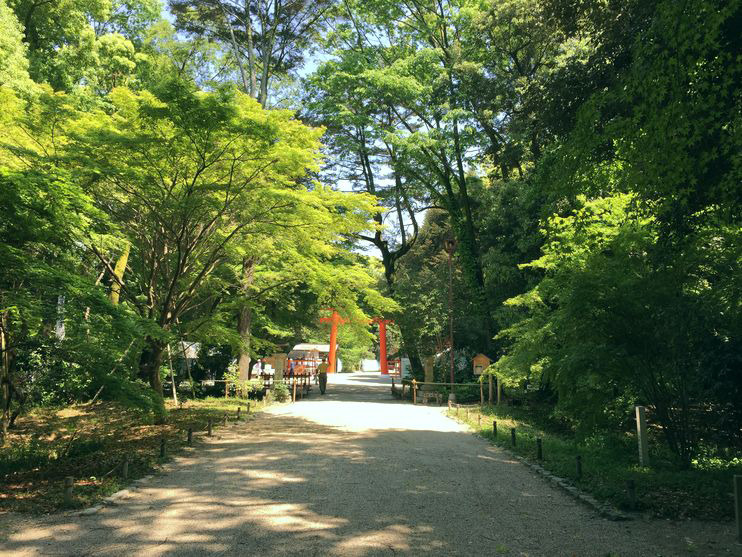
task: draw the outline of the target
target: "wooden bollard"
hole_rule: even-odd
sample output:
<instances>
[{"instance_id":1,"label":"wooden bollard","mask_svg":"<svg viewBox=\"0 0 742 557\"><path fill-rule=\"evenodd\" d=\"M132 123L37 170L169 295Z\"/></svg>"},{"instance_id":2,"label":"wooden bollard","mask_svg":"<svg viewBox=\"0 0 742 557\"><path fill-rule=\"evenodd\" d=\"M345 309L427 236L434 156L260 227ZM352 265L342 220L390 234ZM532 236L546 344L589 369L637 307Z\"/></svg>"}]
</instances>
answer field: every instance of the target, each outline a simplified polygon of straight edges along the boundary
<instances>
[{"instance_id":1,"label":"wooden bollard","mask_svg":"<svg viewBox=\"0 0 742 557\"><path fill-rule=\"evenodd\" d=\"M212 419L209 419L207 423L207 434L209 437L212 436Z\"/></svg>"},{"instance_id":2,"label":"wooden bollard","mask_svg":"<svg viewBox=\"0 0 742 557\"><path fill-rule=\"evenodd\" d=\"M292 401L295 402L296 402L296 380L294 380L293 385L293 390Z\"/></svg>"},{"instance_id":3,"label":"wooden bollard","mask_svg":"<svg viewBox=\"0 0 742 557\"><path fill-rule=\"evenodd\" d=\"M67 506L71 506L73 502L73 489L74 481L72 476L67 476L64 480L64 504Z\"/></svg>"},{"instance_id":4,"label":"wooden bollard","mask_svg":"<svg viewBox=\"0 0 742 557\"><path fill-rule=\"evenodd\" d=\"M537 437L536 441L537 455L537 460L543 460L543 456L542 439Z\"/></svg>"},{"instance_id":5,"label":"wooden bollard","mask_svg":"<svg viewBox=\"0 0 742 557\"><path fill-rule=\"evenodd\" d=\"M460 409L460 404L456 404L456 414L458 417Z\"/></svg>"},{"instance_id":6,"label":"wooden bollard","mask_svg":"<svg viewBox=\"0 0 742 557\"><path fill-rule=\"evenodd\" d=\"M162 437L160 443L160 458L164 458L166 455L166 441L164 437Z\"/></svg>"},{"instance_id":7,"label":"wooden bollard","mask_svg":"<svg viewBox=\"0 0 742 557\"><path fill-rule=\"evenodd\" d=\"M129 459L128 455L125 455L122 465L122 477L125 481L126 480L128 479L129 465Z\"/></svg>"},{"instance_id":8,"label":"wooden bollard","mask_svg":"<svg viewBox=\"0 0 742 557\"><path fill-rule=\"evenodd\" d=\"M626 485L627 489L627 493L631 510L636 510L637 506L636 489L636 485L634 480L627 480Z\"/></svg>"},{"instance_id":9,"label":"wooden bollard","mask_svg":"<svg viewBox=\"0 0 742 557\"><path fill-rule=\"evenodd\" d=\"M249 401L247 404L247 409L246 411L247 413L248 418L250 414L250 409L251 405Z\"/></svg>"},{"instance_id":10,"label":"wooden bollard","mask_svg":"<svg viewBox=\"0 0 742 557\"><path fill-rule=\"evenodd\" d=\"M576 472L576 477L579 481L582 477L582 457L578 454L575 458Z\"/></svg>"},{"instance_id":11,"label":"wooden bollard","mask_svg":"<svg viewBox=\"0 0 742 557\"><path fill-rule=\"evenodd\" d=\"M636 424L640 466L649 466L648 438L647 435L646 410L644 406L635 406L636 420Z\"/></svg>"},{"instance_id":12,"label":"wooden bollard","mask_svg":"<svg viewBox=\"0 0 742 557\"><path fill-rule=\"evenodd\" d=\"M413 379L412 382L412 389L413 401L413 405L416 404L417 383L416 379Z\"/></svg>"},{"instance_id":13,"label":"wooden bollard","mask_svg":"<svg viewBox=\"0 0 742 557\"><path fill-rule=\"evenodd\" d=\"M737 530L737 541L742 544L742 475L734 475L733 484L734 482L735 513Z\"/></svg>"},{"instance_id":14,"label":"wooden bollard","mask_svg":"<svg viewBox=\"0 0 742 557\"><path fill-rule=\"evenodd\" d=\"M191 427L189 427L187 431L187 444L188 446L192 446L193 442L193 428Z\"/></svg>"},{"instance_id":15,"label":"wooden bollard","mask_svg":"<svg viewBox=\"0 0 742 557\"><path fill-rule=\"evenodd\" d=\"M514 448L516 445L516 428L511 428L511 443Z\"/></svg>"},{"instance_id":16,"label":"wooden bollard","mask_svg":"<svg viewBox=\"0 0 742 557\"><path fill-rule=\"evenodd\" d=\"M226 412L223 417L223 425L228 425L228 415Z\"/></svg>"},{"instance_id":17,"label":"wooden bollard","mask_svg":"<svg viewBox=\"0 0 742 557\"><path fill-rule=\"evenodd\" d=\"M496 439L497 435L497 421L495 420L493 420L493 435Z\"/></svg>"}]
</instances>

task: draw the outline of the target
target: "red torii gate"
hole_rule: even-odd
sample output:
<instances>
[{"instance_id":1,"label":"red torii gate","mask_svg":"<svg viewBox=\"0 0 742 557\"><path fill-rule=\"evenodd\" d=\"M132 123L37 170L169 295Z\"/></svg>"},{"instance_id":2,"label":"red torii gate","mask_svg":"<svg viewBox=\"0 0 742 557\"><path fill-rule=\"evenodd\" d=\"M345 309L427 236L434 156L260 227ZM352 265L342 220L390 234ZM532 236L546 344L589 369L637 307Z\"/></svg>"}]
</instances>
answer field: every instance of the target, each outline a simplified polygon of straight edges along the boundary
<instances>
[{"instance_id":1,"label":"red torii gate","mask_svg":"<svg viewBox=\"0 0 742 557\"><path fill-rule=\"evenodd\" d=\"M319 319L321 323L331 323L330 343L328 369L328 373L334 373L335 371L337 336L338 325L346 324L351 321L341 317L336 309L329 309L333 314L329 317L323 317ZM380 350L380 368L382 374L389 374L387 355L386 330L386 325L393 322L392 320L380 318L374 318L368 322L379 324Z\"/></svg>"}]
</instances>

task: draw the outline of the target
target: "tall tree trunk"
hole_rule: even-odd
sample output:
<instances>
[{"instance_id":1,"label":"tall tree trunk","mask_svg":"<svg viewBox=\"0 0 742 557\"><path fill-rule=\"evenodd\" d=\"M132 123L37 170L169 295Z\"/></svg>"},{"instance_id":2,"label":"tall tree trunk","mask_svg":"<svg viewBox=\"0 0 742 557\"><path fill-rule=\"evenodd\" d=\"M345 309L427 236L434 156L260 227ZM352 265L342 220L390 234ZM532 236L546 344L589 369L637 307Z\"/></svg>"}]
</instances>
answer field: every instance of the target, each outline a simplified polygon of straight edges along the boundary
<instances>
[{"instance_id":1,"label":"tall tree trunk","mask_svg":"<svg viewBox=\"0 0 742 557\"><path fill-rule=\"evenodd\" d=\"M241 339L238 363L239 375L240 380L244 380L251 379L251 362L250 351L252 310L246 303L240 310L238 318L238 331Z\"/></svg>"},{"instance_id":2,"label":"tall tree trunk","mask_svg":"<svg viewBox=\"0 0 742 557\"><path fill-rule=\"evenodd\" d=\"M424 368L419 353L417 343L406 327L400 326L400 331L404 350L410 360L413 376L419 379L424 378Z\"/></svg>"},{"instance_id":3,"label":"tall tree trunk","mask_svg":"<svg viewBox=\"0 0 742 557\"><path fill-rule=\"evenodd\" d=\"M243 68L242 60L236 40L231 22L221 1L219 3L225 23L228 26L232 45L233 53L238 66L243 86L243 90L247 93L251 90Z\"/></svg>"},{"instance_id":4,"label":"tall tree trunk","mask_svg":"<svg viewBox=\"0 0 742 557\"><path fill-rule=\"evenodd\" d=\"M245 23L248 47L248 68L250 84L250 89L249 93L252 97L256 97L257 87L257 74L256 70L253 37L252 19L251 12L252 0L245 0Z\"/></svg>"},{"instance_id":5,"label":"tall tree trunk","mask_svg":"<svg viewBox=\"0 0 742 557\"><path fill-rule=\"evenodd\" d=\"M130 252L130 243L126 242L123 252L118 259L114 268L115 279L114 280L111 287L110 299L113 305L118 305L120 297L121 286L120 282L123 282L124 273L127 265Z\"/></svg>"},{"instance_id":6,"label":"tall tree trunk","mask_svg":"<svg viewBox=\"0 0 742 557\"><path fill-rule=\"evenodd\" d=\"M145 347L141 355L139 366L140 375L143 379L147 380L154 391L162 398L163 396L163 389L160 372L163 356L165 349L165 343L159 340L148 337L145 340Z\"/></svg>"},{"instance_id":7,"label":"tall tree trunk","mask_svg":"<svg viewBox=\"0 0 742 557\"><path fill-rule=\"evenodd\" d=\"M176 385L176 381L173 367L171 350L170 343L168 343L167 346L168 361L170 370L171 381L172 387L172 396L174 404L177 406L178 402Z\"/></svg>"},{"instance_id":8,"label":"tall tree trunk","mask_svg":"<svg viewBox=\"0 0 742 557\"><path fill-rule=\"evenodd\" d=\"M250 350L251 338L252 310L247 300L250 288L254 281L255 268L257 264L257 258L253 257L246 257L243 259L242 274L241 295L243 300L240 309L238 317L238 331L241 342L238 362L239 378L242 380L251 379L251 364Z\"/></svg>"},{"instance_id":9,"label":"tall tree trunk","mask_svg":"<svg viewBox=\"0 0 742 557\"><path fill-rule=\"evenodd\" d=\"M10 399L11 395L10 372L10 353L8 333L9 320L7 311L3 311L0 315L0 383L2 387L2 444L7 445L8 431L10 420Z\"/></svg>"}]
</instances>

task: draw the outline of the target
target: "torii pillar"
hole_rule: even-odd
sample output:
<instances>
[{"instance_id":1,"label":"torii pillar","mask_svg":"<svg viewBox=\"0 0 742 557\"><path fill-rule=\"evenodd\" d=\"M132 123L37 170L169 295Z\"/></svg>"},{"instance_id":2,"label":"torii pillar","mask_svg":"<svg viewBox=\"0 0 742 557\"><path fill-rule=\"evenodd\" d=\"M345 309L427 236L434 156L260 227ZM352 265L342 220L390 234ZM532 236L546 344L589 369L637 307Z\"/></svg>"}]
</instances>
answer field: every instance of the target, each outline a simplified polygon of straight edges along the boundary
<instances>
[{"instance_id":1,"label":"torii pillar","mask_svg":"<svg viewBox=\"0 0 742 557\"><path fill-rule=\"evenodd\" d=\"M331 325L330 345L329 352L328 373L335 373L336 359L337 333L338 325L348 323L348 320L341 318L337 311L333 309L330 317L319 318L321 323L330 323Z\"/></svg>"},{"instance_id":2,"label":"torii pillar","mask_svg":"<svg viewBox=\"0 0 742 557\"><path fill-rule=\"evenodd\" d=\"M381 374L389 374L387 355L386 330L386 325L393 322L392 320L377 318L374 320L379 326L380 350L380 364Z\"/></svg>"}]
</instances>

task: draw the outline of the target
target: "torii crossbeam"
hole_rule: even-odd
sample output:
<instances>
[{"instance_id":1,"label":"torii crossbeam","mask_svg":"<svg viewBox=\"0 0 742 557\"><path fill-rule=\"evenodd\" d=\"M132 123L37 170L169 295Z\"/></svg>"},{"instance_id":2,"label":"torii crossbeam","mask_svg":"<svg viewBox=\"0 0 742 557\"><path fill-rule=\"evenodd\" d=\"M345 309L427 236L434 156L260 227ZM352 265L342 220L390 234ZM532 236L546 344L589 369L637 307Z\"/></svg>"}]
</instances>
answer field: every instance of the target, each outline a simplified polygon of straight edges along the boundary
<instances>
[{"instance_id":1,"label":"torii crossbeam","mask_svg":"<svg viewBox=\"0 0 742 557\"><path fill-rule=\"evenodd\" d=\"M328 373L335 373L337 334L338 325L350 323L350 320L341 317L336 309L327 309L333 313L330 317L324 317L320 318L320 323L331 323L330 346L328 368ZM386 324L394 323L390 319L376 318L367 322L371 323L377 323L379 326L380 348L380 368L382 374L389 374L387 355L386 330Z\"/></svg>"}]
</instances>

